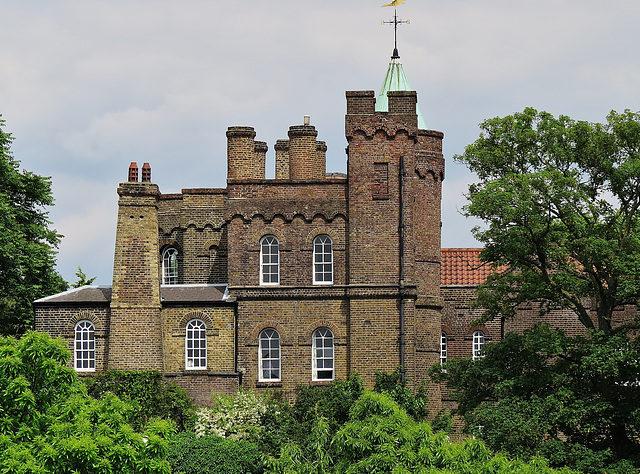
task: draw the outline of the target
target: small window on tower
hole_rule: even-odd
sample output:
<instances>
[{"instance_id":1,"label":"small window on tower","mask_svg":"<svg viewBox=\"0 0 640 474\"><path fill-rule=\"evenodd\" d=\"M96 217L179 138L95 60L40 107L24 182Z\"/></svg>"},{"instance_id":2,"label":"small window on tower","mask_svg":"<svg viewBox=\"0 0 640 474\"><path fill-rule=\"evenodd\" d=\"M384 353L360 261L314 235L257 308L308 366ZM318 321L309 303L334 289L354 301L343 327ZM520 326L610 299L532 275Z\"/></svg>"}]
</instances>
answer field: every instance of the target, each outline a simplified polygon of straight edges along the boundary
<instances>
[{"instance_id":1,"label":"small window on tower","mask_svg":"<svg viewBox=\"0 0 640 474\"><path fill-rule=\"evenodd\" d=\"M388 180L388 163L374 163L374 174L372 186L372 195L373 199L389 199Z\"/></svg>"}]
</instances>

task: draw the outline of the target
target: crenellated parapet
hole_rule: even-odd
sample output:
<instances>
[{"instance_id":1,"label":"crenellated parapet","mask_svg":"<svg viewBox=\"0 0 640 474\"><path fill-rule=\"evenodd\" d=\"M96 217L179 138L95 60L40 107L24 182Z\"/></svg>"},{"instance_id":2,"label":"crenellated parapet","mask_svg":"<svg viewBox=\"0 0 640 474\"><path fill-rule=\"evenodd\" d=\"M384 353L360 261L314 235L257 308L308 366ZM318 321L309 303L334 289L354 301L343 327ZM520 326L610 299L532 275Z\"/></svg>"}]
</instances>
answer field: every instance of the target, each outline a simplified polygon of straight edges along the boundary
<instances>
[{"instance_id":1,"label":"crenellated parapet","mask_svg":"<svg viewBox=\"0 0 640 474\"><path fill-rule=\"evenodd\" d=\"M417 96L416 91L392 91L388 92L389 112L376 112L375 107L375 98L374 91L346 91L347 103L347 112L345 120L345 135L348 141L356 134L360 133L371 139L379 132L383 132L389 140L402 132L414 140L418 141L418 121L416 112Z\"/></svg>"}]
</instances>

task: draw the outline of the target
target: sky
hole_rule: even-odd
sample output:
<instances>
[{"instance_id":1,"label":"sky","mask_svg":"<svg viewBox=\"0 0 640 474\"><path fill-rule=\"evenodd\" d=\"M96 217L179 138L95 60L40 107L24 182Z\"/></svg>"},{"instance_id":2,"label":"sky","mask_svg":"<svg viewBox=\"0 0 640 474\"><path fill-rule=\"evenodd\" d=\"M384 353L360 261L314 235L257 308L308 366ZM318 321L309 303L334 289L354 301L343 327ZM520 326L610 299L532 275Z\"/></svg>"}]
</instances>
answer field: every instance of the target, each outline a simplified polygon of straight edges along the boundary
<instances>
[{"instance_id":1,"label":"sky","mask_svg":"<svg viewBox=\"0 0 640 474\"><path fill-rule=\"evenodd\" d=\"M380 90L393 48L393 28L380 22L392 19L394 9L374 0L13 0L3 2L0 17L0 113L13 137L12 151L22 168L51 178L55 205L48 210L52 228L64 235L58 254L58 270L68 282L75 282L78 266L98 284L111 285L117 206L117 185L127 179L129 162L151 163L153 180L163 193L179 192L183 188L226 187L226 131L229 126L253 126L259 140L268 142L267 177L273 177L274 144L307 115L327 145L327 171L346 172L344 124L346 90ZM464 218L459 211L465 203L464 192L475 177L452 158L480 136L479 125L484 119L511 114L529 107L592 122L603 122L610 110L640 110L640 3L636 0L539 0L533 3L508 0L408 0L397 8L399 19L411 21L398 27L398 51L428 128L444 132L446 176L443 186L442 247L477 247L470 229L481 223Z\"/></svg>"}]
</instances>

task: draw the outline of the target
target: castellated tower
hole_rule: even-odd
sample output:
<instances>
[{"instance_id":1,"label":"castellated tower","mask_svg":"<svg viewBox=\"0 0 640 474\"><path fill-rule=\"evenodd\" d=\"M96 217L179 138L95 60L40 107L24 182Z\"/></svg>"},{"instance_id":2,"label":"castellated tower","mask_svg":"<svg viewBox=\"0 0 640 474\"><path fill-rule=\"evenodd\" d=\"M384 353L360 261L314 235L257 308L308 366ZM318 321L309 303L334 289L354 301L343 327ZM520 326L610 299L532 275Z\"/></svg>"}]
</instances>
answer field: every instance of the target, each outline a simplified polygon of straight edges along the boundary
<instances>
[{"instance_id":1,"label":"castellated tower","mask_svg":"<svg viewBox=\"0 0 640 474\"><path fill-rule=\"evenodd\" d=\"M388 371L400 363L404 368L406 377L418 381L424 379L427 368L438 360L442 305L439 286L440 250L440 215L441 183L444 176L444 160L442 154L443 133L419 129L416 111L417 97L415 91L388 91L388 112L375 112L374 91L347 92L347 110L345 129L348 142L348 198L349 244L348 281L354 293L360 292L368 296L350 299L351 371L361 372ZM385 341L386 345L370 344L374 340ZM439 399L439 394L433 393L432 400Z\"/></svg>"},{"instance_id":2,"label":"castellated tower","mask_svg":"<svg viewBox=\"0 0 640 474\"><path fill-rule=\"evenodd\" d=\"M108 368L121 370L134 369L163 370L160 286L158 255L158 209L159 189L157 185L151 183L151 171L147 163L143 168L142 182L138 182L137 164L132 163L129 172L129 181L120 184L118 189L119 203L116 235L108 353Z\"/></svg>"}]
</instances>

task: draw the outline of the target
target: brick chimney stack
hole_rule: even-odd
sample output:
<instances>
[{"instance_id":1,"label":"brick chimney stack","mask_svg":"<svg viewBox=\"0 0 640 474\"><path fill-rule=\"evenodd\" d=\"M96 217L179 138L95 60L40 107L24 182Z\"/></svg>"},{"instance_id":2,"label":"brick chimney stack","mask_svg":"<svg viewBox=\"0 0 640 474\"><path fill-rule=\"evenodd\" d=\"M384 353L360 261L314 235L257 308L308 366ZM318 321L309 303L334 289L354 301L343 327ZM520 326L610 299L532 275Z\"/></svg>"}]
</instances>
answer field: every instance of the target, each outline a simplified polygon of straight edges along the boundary
<instances>
[{"instance_id":1,"label":"brick chimney stack","mask_svg":"<svg viewBox=\"0 0 640 474\"><path fill-rule=\"evenodd\" d=\"M326 172L326 163L319 159L318 150L318 146L316 139L318 133L313 125L299 125L297 126L291 126L288 133L289 137L289 165L290 179L295 180L307 180L324 179Z\"/></svg>"},{"instance_id":2,"label":"brick chimney stack","mask_svg":"<svg viewBox=\"0 0 640 474\"><path fill-rule=\"evenodd\" d=\"M267 144L261 145L265 142L255 142L256 131L251 127L243 126L229 127L226 133L227 137L227 153L228 157L227 162L228 166L227 179L230 180L265 179L265 165L264 154L256 152L265 148Z\"/></svg>"}]
</instances>

